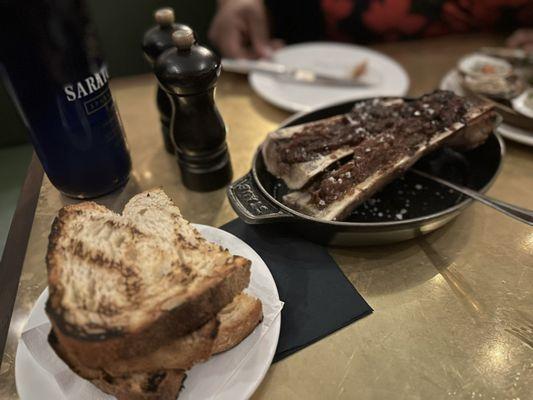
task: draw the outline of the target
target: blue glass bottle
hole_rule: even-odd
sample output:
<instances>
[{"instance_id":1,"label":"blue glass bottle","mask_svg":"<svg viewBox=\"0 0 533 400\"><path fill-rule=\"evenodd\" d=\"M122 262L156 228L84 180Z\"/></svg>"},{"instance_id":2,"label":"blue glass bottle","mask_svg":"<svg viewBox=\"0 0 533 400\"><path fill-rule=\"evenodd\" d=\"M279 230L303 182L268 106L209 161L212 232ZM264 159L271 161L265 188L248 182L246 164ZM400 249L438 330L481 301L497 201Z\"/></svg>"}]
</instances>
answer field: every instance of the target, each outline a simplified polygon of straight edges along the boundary
<instances>
[{"instance_id":1,"label":"blue glass bottle","mask_svg":"<svg viewBox=\"0 0 533 400\"><path fill-rule=\"evenodd\" d=\"M4 0L0 5L0 21L4 32L1 36L1 69L7 89L11 94L29 130L32 143L45 171L53 185L68 197L89 198L106 194L125 184L131 171L131 160L127 147L121 122L108 85L109 74L99 51L97 40L89 20L84 1L58 0Z\"/></svg>"}]
</instances>

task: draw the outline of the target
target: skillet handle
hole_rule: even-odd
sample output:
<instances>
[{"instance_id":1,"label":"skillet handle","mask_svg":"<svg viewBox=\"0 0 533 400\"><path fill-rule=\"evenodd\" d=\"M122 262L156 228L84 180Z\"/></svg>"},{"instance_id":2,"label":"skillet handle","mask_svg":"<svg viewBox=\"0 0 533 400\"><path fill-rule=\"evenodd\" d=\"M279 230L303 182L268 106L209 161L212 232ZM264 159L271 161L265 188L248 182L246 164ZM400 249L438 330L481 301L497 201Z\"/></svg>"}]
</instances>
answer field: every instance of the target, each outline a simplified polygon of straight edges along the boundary
<instances>
[{"instance_id":1,"label":"skillet handle","mask_svg":"<svg viewBox=\"0 0 533 400\"><path fill-rule=\"evenodd\" d=\"M282 220L286 220L294 216L282 210L265 197L255 183L251 172L229 185L227 192L228 199L234 210L241 219L248 224L262 224Z\"/></svg>"}]
</instances>

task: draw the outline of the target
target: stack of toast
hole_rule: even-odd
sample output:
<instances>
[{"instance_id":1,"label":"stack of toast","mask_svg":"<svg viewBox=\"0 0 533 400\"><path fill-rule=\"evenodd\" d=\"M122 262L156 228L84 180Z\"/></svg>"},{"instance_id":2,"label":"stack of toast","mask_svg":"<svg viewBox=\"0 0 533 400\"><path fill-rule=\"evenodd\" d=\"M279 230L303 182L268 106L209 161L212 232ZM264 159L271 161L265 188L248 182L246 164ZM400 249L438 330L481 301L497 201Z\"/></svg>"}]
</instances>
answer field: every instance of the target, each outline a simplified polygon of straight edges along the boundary
<instances>
[{"instance_id":1,"label":"stack of toast","mask_svg":"<svg viewBox=\"0 0 533 400\"><path fill-rule=\"evenodd\" d=\"M251 262L243 257L233 255L218 245L208 242L181 214L179 210L162 190L156 189L134 196L126 205L121 216L91 201L64 207L53 223L46 260L48 269L49 295L46 310L52 324L49 341L57 354L77 374L90 381L103 391L122 399L176 399L183 384L187 370L194 365L235 346L248 336L262 320L262 304L259 300L243 292L249 284Z\"/></svg>"}]
</instances>

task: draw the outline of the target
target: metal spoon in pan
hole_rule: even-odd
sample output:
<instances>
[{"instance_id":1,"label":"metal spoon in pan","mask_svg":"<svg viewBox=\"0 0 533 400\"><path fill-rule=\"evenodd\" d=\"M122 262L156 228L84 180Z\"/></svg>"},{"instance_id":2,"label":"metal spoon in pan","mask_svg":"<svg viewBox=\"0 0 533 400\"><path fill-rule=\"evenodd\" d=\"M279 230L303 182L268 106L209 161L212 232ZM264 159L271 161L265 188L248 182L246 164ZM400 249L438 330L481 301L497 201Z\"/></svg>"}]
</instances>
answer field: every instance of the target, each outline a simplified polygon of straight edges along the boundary
<instances>
[{"instance_id":1,"label":"metal spoon in pan","mask_svg":"<svg viewBox=\"0 0 533 400\"><path fill-rule=\"evenodd\" d=\"M448 181L416 169L410 169L410 171L418 175L439 183L478 201L499 211L520 221L533 226L533 211L503 202L480 193L476 191L463 186L452 183Z\"/></svg>"}]
</instances>

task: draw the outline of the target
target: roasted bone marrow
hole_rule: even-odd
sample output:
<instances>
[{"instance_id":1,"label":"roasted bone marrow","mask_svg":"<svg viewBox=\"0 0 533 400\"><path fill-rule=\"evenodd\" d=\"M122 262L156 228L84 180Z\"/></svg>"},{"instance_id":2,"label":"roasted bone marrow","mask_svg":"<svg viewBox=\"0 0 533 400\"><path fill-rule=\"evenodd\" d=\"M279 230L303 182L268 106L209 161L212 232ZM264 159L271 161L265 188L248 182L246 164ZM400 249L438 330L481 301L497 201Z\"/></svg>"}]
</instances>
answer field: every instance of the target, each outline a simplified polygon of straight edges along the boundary
<instances>
[{"instance_id":1,"label":"roasted bone marrow","mask_svg":"<svg viewBox=\"0 0 533 400\"><path fill-rule=\"evenodd\" d=\"M462 97L447 91L436 91L415 99L389 98L378 98L357 102L351 111L345 114L278 130L269 134L261 149L267 170L284 182L291 191L283 197L283 202L290 207L313 217L328 220L343 220L360 204L408 169L421 157L442 146L447 145L459 148L470 149L483 143L493 130L497 115L490 103Z\"/></svg>"}]
</instances>

